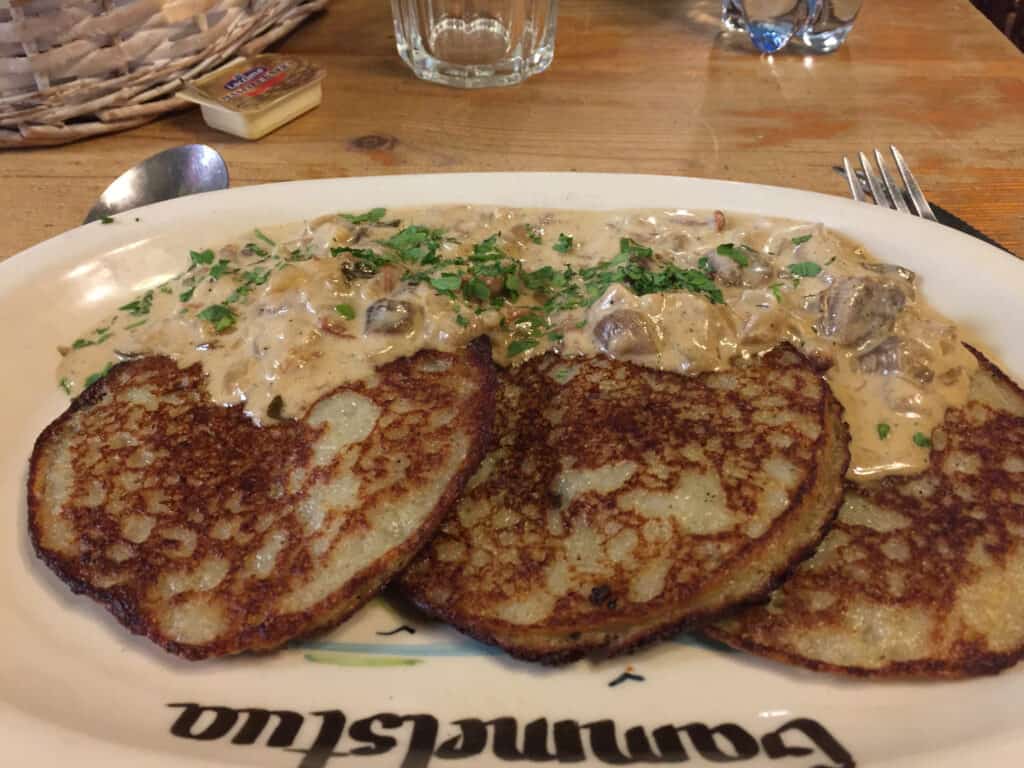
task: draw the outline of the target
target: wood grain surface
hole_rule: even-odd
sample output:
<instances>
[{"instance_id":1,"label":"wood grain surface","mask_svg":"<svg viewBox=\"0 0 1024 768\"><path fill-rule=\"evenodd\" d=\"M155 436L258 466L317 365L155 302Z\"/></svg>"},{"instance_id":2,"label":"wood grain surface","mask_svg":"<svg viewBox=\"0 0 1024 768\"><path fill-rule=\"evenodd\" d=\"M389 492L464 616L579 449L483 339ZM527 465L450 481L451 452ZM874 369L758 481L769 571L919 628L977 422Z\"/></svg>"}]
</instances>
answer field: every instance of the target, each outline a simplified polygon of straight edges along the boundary
<instances>
[{"instance_id":1,"label":"wood grain surface","mask_svg":"<svg viewBox=\"0 0 1024 768\"><path fill-rule=\"evenodd\" d=\"M845 181L829 169L846 154L894 143L903 150L928 195L1020 255L1024 250L1024 57L966 0L869 2L846 46L832 56L758 56L741 36L719 34L718 0L562 0L555 61L549 71L518 87L464 92L421 82L410 74L396 55L388 5L380 0L335 0L328 11L299 29L278 49L306 55L328 69L323 106L256 143L209 130L195 108L120 134L61 147L0 153L0 207L6 214L0 233L0 259L77 225L100 192L121 171L158 150L193 141L211 144L226 157L234 186L293 179L425 172L555 170L638 172L720 178L780 185L846 195Z\"/></svg>"}]
</instances>

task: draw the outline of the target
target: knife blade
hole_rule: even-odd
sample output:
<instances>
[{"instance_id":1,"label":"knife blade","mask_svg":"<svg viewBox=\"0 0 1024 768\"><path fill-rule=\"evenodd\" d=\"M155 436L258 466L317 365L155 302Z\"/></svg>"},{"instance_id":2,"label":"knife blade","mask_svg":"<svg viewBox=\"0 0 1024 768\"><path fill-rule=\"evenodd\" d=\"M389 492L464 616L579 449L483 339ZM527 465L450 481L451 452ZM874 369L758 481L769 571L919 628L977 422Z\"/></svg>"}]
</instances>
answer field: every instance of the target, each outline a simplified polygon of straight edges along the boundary
<instances>
[{"instance_id":1,"label":"knife blade","mask_svg":"<svg viewBox=\"0 0 1024 768\"><path fill-rule=\"evenodd\" d=\"M932 201L928 200L930 205L939 223L979 239L988 244L1014 255L1012 251L959 217L955 214ZM856 171L858 182L868 196L872 195L870 189L861 171ZM832 170L846 178L845 170L840 166L832 166ZM908 205L913 211L913 205L905 194Z\"/></svg>"}]
</instances>

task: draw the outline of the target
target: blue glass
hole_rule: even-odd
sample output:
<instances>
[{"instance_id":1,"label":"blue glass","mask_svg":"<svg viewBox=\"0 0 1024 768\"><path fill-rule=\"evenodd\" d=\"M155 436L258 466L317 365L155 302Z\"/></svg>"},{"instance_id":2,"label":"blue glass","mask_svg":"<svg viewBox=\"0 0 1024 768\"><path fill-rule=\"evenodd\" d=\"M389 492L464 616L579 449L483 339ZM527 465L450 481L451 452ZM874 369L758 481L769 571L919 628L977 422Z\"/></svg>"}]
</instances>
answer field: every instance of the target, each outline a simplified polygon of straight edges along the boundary
<instances>
[{"instance_id":1,"label":"blue glass","mask_svg":"<svg viewBox=\"0 0 1024 768\"><path fill-rule=\"evenodd\" d=\"M795 35L801 34L808 19L808 0L738 0L750 39L757 49L766 53L774 53L784 48Z\"/></svg>"},{"instance_id":2,"label":"blue glass","mask_svg":"<svg viewBox=\"0 0 1024 768\"><path fill-rule=\"evenodd\" d=\"M864 0L807 0L809 8L809 18L801 35L802 44L816 53L829 53L836 50L843 44L852 28Z\"/></svg>"}]
</instances>

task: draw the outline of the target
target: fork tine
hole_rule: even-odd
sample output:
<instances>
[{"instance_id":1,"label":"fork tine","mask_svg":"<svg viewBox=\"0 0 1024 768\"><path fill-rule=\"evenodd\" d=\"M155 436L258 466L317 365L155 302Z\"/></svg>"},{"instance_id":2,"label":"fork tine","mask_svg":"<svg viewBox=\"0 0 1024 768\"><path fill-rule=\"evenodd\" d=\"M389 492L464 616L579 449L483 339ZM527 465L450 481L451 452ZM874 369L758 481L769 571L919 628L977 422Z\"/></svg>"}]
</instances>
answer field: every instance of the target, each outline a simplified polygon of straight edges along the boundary
<instances>
[{"instance_id":1,"label":"fork tine","mask_svg":"<svg viewBox=\"0 0 1024 768\"><path fill-rule=\"evenodd\" d=\"M843 156L843 166L850 188L852 197L857 201L862 202L867 202L860 182L852 166L848 157Z\"/></svg>"},{"instance_id":2,"label":"fork tine","mask_svg":"<svg viewBox=\"0 0 1024 768\"><path fill-rule=\"evenodd\" d=\"M894 146L890 144L890 149L913 204L919 216L933 221L937 220L921 189L906 163L900 151Z\"/></svg>"},{"instance_id":3,"label":"fork tine","mask_svg":"<svg viewBox=\"0 0 1024 768\"><path fill-rule=\"evenodd\" d=\"M897 187L888 169L881 152L876 148L874 152L876 163L880 172L883 183L890 199L894 204L897 210L906 213L910 212L903 195L902 190Z\"/></svg>"},{"instance_id":4,"label":"fork tine","mask_svg":"<svg viewBox=\"0 0 1024 768\"><path fill-rule=\"evenodd\" d=\"M859 152L859 157L863 173L867 181L871 194L874 199L876 205L889 208L894 208L894 204L890 201L882 189L880 181L874 173L869 159L863 152Z\"/></svg>"}]
</instances>

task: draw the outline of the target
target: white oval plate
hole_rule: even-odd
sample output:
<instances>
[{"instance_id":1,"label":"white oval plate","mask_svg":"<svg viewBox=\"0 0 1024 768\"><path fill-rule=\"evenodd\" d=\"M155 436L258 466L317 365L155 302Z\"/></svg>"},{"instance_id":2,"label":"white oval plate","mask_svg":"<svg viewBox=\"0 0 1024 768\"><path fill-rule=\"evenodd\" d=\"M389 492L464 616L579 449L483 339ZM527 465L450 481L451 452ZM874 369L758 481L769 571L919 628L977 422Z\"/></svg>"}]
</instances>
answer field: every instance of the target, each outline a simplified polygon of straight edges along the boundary
<instances>
[{"instance_id":1,"label":"white oval plate","mask_svg":"<svg viewBox=\"0 0 1024 768\"><path fill-rule=\"evenodd\" d=\"M90 600L74 596L33 556L26 531L24 485L33 439L68 403L55 384L56 347L130 297L179 270L190 248L217 245L256 227L287 223L334 211L453 202L572 208L720 208L823 222L860 240L880 259L909 266L920 274L927 298L962 325L966 339L979 345L1018 380L1024 379L1024 263L944 226L842 199L785 189L686 178L568 174L471 174L326 180L251 187L179 199L71 231L0 263L0 347L5 355L3 440L0 447L0 763L8 765L142 766L245 765L315 768L322 766L501 765L514 758L595 764L641 762L645 747L669 762L794 766L1012 765L1024 754L1024 668L994 677L954 683L877 683L810 673L678 639L623 659L552 669L516 662L377 600L345 625L311 643L266 656L197 663L183 662L128 634Z\"/></svg>"}]
</instances>

